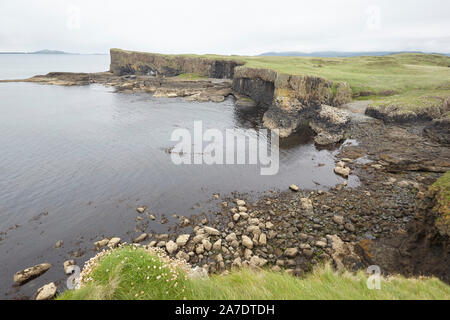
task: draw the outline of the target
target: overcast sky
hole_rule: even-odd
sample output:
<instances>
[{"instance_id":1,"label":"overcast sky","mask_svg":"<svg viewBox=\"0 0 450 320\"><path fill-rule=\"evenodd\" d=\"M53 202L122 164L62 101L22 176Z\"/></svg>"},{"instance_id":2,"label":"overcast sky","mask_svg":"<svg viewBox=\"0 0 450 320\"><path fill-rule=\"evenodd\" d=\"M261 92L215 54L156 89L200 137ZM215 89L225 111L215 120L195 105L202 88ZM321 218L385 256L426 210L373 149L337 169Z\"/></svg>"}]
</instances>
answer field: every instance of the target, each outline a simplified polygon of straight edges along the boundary
<instances>
[{"instance_id":1,"label":"overcast sky","mask_svg":"<svg viewBox=\"0 0 450 320\"><path fill-rule=\"evenodd\" d=\"M112 47L134 50L168 53L210 53L252 55L270 51L385 51L415 50L450 53L450 0L311 0L307 1L299 0L224 0L220 1L210 0L74 0L70 1L62 0L0 0L0 51L33 51L43 49L52 49L84 53L106 53Z\"/></svg>"}]
</instances>

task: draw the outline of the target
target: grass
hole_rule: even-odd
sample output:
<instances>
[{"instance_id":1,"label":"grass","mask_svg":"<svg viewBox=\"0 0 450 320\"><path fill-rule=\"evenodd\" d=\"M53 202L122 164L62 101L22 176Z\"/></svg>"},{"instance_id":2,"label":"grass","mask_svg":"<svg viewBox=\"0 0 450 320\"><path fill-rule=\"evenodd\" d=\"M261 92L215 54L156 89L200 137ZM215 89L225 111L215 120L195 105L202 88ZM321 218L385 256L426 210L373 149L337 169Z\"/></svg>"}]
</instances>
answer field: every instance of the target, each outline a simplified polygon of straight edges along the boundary
<instances>
[{"instance_id":1,"label":"grass","mask_svg":"<svg viewBox=\"0 0 450 320\"><path fill-rule=\"evenodd\" d=\"M98 299L127 300L147 299L194 300L283 300L287 299L298 300L318 299L323 300L349 300L377 299L388 300L411 299L450 299L450 287L438 280L433 278L407 279L399 276L381 279L381 290L369 290L366 285L367 277L364 273L338 273L328 266L320 267L302 279L293 277L283 272L274 272L266 270L254 271L246 269L233 272L227 275L218 275L205 279L191 279L186 276L184 266L168 267L166 262L161 261L158 256L143 249L127 246L115 250L101 258L88 275L89 279L81 289L73 291L67 291L56 298L60 300L94 300Z\"/></svg>"},{"instance_id":2,"label":"grass","mask_svg":"<svg viewBox=\"0 0 450 320\"><path fill-rule=\"evenodd\" d=\"M441 232L450 236L450 171L447 172L433 184L431 188L436 192L436 206L433 208L437 216L436 225Z\"/></svg>"},{"instance_id":3,"label":"grass","mask_svg":"<svg viewBox=\"0 0 450 320\"><path fill-rule=\"evenodd\" d=\"M195 80L208 79L206 78L208 77L204 76L194 73L185 73L177 76L176 78L186 80Z\"/></svg>"}]
</instances>

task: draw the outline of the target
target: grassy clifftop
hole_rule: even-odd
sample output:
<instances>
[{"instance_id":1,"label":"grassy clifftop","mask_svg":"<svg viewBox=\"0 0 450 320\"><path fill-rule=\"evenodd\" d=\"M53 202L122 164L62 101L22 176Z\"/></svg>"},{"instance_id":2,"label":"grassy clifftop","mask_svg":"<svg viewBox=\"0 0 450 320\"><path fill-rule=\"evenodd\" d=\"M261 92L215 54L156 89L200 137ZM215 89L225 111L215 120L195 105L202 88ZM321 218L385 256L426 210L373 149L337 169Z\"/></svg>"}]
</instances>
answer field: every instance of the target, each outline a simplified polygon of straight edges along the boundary
<instances>
[{"instance_id":1,"label":"grassy clifftop","mask_svg":"<svg viewBox=\"0 0 450 320\"><path fill-rule=\"evenodd\" d=\"M289 57L261 56L250 56L192 55L165 55L157 54L156 57L164 57L173 59L177 57L210 59L218 61L225 60L238 64L244 64L244 67L273 70L283 74L316 76L329 80L339 82L347 82L350 86L354 98L373 100L372 106L376 108L395 107L401 112L416 112L427 109L432 118L441 117L447 112L450 117L450 110L443 110L450 108L444 102L450 98L450 57L442 55L432 54L407 53L382 56L366 56L343 58ZM124 50L112 49L119 52L133 53Z\"/></svg>"},{"instance_id":2,"label":"grassy clifftop","mask_svg":"<svg viewBox=\"0 0 450 320\"><path fill-rule=\"evenodd\" d=\"M446 98L450 98L450 58L445 56L426 54L398 54L389 56L375 57L327 58L283 57L243 57L248 66L252 67L273 69L280 72L292 74L309 74L336 81L344 81L348 82L355 97L374 100L374 105L394 105L406 110L414 111L419 108L426 107L440 106Z\"/></svg>"},{"instance_id":3,"label":"grassy clifftop","mask_svg":"<svg viewBox=\"0 0 450 320\"><path fill-rule=\"evenodd\" d=\"M381 290L368 290L367 285L367 276L361 272L357 274L343 273L337 273L327 266L317 269L302 279L293 277L283 272L242 270L233 272L227 275L219 275L206 278L192 278L187 276L189 266L178 261L168 260L160 254L140 248L125 246L102 255L96 262L88 266L83 272L84 284L82 288L74 291L67 291L57 298L61 300L121 299L126 300L157 300L161 299L178 300L234 300L238 299L251 300L260 300L271 299L280 300L289 299L296 300L319 299L424 299L450 299L450 287L436 279L431 278L415 279L406 279L402 277L381 278Z\"/></svg>"}]
</instances>

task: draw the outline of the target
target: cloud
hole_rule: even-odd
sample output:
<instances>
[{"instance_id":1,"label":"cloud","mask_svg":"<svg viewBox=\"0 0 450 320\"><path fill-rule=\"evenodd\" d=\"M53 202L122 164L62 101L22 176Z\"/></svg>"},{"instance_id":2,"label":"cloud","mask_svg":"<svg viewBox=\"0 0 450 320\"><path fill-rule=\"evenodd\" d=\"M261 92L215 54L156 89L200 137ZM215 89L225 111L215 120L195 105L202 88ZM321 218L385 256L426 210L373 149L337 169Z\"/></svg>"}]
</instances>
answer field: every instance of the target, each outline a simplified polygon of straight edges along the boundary
<instances>
[{"instance_id":1,"label":"cloud","mask_svg":"<svg viewBox=\"0 0 450 320\"><path fill-rule=\"evenodd\" d=\"M111 46L137 50L171 53L257 54L266 51L298 50L303 51L335 50L346 51L381 50L416 50L450 52L450 18L450 3L437 0L422 1L400 0L395 1L381 0L346 0L341 1L327 0L305 1L272 0L246 1L238 0L221 1L205 0L181 1L173 0L157 1L81 0L77 1L57 0L17 0L0 2L0 51L20 50L29 51L46 48L85 53L92 52L107 52Z\"/></svg>"}]
</instances>

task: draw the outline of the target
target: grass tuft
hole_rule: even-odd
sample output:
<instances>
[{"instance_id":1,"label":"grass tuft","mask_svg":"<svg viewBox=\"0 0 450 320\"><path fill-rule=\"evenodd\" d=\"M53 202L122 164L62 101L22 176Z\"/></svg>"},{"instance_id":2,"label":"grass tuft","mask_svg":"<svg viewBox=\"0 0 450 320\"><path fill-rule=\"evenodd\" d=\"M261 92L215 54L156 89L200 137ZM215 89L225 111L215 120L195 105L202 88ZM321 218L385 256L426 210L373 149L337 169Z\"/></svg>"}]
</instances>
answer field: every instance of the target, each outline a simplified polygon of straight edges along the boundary
<instances>
[{"instance_id":1,"label":"grass tuft","mask_svg":"<svg viewBox=\"0 0 450 320\"><path fill-rule=\"evenodd\" d=\"M439 299L450 300L450 287L435 278L425 278L409 279L399 276L381 279L381 290L369 290L366 285L367 277L362 271L356 274L347 272L339 273L335 271L328 265L316 268L313 272L301 279L293 277L284 272L275 272L267 270L254 271L249 269L237 270L225 275L215 275L205 279L188 278L182 265L173 260L168 260L163 256L143 249L126 246L112 251L100 259L86 276L86 280L82 288L74 291L67 291L56 298L60 300L95 300L102 299L115 300L119 299L130 300L146 299L157 300L161 299L180 300L184 299L197 300L308 300L316 299L321 300L360 300Z\"/></svg>"}]
</instances>

